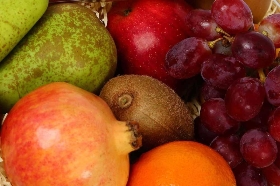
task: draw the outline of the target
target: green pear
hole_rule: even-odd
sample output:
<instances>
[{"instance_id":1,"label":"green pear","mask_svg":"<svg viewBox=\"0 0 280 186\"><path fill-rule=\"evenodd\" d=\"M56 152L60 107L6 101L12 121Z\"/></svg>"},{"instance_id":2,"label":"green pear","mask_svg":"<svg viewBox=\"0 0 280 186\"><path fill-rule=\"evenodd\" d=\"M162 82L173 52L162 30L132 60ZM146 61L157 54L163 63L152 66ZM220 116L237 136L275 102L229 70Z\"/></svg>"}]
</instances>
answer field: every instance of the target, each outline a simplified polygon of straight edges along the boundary
<instances>
[{"instance_id":1,"label":"green pear","mask_svg":"<svg viewBox=\"0 0 280 186\"><path fill-rule=\"evenodd\" d=\"M17 101L26 94L39 87L52 82L67 82L94 93L98 93L104 84L115 75L117 63L117 54L115 44L109 32L93 11L81 5L73 3L61 3L49 6L45 13L27 34L0 64L0 104L4 112L8 112Z\"/></svg>"},{"instance_id":2,"label":"green pear","mask_svg":"<svg viewBox=\"0 0 280 186\"><path fill-rule=\"evenodd\" d=\"M14 1L8 0L1 0L0 3L0 61L13 49L29 30L33 27L35 23L39 20L46 10L48 6L48 0L12 0Z\"/></svg>"}]
</instances>

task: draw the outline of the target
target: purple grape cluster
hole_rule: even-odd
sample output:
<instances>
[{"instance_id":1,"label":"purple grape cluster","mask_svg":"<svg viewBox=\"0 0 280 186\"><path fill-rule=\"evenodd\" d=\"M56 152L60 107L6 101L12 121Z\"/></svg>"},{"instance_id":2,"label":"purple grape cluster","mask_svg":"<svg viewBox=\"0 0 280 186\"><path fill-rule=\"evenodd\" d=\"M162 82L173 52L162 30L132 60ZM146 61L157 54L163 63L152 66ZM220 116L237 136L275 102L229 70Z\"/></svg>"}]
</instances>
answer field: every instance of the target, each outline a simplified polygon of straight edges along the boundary
<instances>
[{"instance_id":1,"label":"purple grape cluster","mask_svg":"<svg viewBox=\"0 0 280 186\"><path fill-rule=\"evenodd\" d=\"M263 19L259 24L258 30L254 25L252 12L246 3L242 0L215 0L211 10L193 9L186 19L186 25L189 37L177 44L167 53L165 66L167 70L174 78L183 79L198 77L202 82L197 96L201 104L200 114L195 120L195 130L196 140L210 146L222 155L232 168L239 186L247 185L280 185L280 71L279 58L276 54L276 49L280 47L280 14L273 14Z\"/></svg>"}]
</instances>

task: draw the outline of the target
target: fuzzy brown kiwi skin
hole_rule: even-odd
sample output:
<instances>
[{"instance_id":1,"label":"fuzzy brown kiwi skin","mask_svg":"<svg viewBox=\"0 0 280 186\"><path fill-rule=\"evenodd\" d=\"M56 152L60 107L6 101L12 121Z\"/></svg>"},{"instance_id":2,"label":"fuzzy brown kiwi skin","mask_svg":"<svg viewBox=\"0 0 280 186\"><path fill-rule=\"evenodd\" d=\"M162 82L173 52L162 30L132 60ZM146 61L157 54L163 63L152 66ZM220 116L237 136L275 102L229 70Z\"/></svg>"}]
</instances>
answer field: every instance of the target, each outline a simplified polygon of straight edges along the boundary
<instances>
[{"instance_id":1,"label":"fuzzy brown kiwi skin","mask_svg":"<svg viewBox=\"0 0 280 186\"><path fill-rule=\"evenodd\" d=\"M140 132L143 138L141 150L144 152L164 143L177 140L192 140L194 136L194 130L193 119L189 110L181 98L168 86L156 79L145 75L120 75L122 76L117 76L109 80L102 89L100 93L100 97L105 100L112 110L117 119L125 121L135 121L139 123Z\"/></svg>"}]
</instances>

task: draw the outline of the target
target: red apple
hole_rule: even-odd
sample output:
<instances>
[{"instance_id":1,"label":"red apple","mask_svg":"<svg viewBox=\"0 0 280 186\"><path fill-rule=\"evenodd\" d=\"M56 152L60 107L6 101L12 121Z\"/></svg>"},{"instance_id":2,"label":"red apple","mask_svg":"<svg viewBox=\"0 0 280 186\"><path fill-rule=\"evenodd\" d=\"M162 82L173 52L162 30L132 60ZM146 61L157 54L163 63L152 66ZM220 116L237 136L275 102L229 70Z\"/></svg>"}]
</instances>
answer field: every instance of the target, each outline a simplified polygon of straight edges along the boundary
<instances>
[{"instance_id":1,"label":"red apple","mask_svg":"<svg viewBox=\"0 0 280 186\"><path fill-rule=\"evenodd\" d=\"M125 1L114 2L113 5L108 14L108 23L107 27L113 38L116 44L118 53L118 60L120 67L120 73L127 74L149 75L165 83L178 92L182 86L183 81L175 79L168 74L164 66L165 55L171 47L188 36L184 24L185 19L192 7L183 0L129 0Z\"/></svg>"},{"instance_id":2,"label":"red apple","mask_svg":"<svg viewBox=\"0 0 280 186\"><path fill-rule=\"evenodd\" d=\"M106 102L99 97L91 93L69 84L57 82L49 84L37 89L20 99L12 109L4 121L1 136L1 140L2 156L4 160L4 167L9 180L14 186L41 186L45 185L52 186L56 185L71 186L101 185L112 186L125 186L127 181L129 169L129 153L137 148L137 143L131 144L139 136L133 136L134 125L130 122L117 121Z\"/></svg>"}]
</instances>

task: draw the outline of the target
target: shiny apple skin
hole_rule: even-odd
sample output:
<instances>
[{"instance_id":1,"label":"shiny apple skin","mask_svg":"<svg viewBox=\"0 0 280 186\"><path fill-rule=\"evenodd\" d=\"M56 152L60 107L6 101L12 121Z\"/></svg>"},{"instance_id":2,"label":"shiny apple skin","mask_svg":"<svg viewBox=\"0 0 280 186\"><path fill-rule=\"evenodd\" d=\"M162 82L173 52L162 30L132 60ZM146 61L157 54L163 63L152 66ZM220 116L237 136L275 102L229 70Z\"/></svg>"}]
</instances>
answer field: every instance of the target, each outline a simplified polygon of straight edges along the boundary
<instances>
[{"instance_id":1,"label":"shiny apple skin","mask_svg":"<svg viewBox=\"0 0 280 186\"><path fill-rule=\"evenodd\" d=\"M114 125L119 125L123 122L115 121L114 117L106 103L98 97L81 89L56 83L46 88L41 88L30 94L14 106L4 122L1 134L1 140L2 156L4 160L4 166L9 179L14 186L80 186L107 185L114 186L118 185L125 186L128 175L129 162L127 153L122 154L118 153L115 147L115 140L113 137L112 129ZM117 177L121 179L111 179Z\"/></svg>"},{"instance_id":2,"label":"shiny apple skin","mask_svg":"<svg viewBox=\"0 0 280 186\"><path fill-rule=\"evenodd\" d=\"M192 7L183 0L128 0L114 3L108 14L108 25L107 27L113 38L116 44L118 53L118 60L120 68L120 72L124 74L131 74L148 75L157 79L163 82L172 88L178 93L181 88L184 81L176 79L170 76L164 66L165 56L168 50L177 43L187 37L186 30L184 26L184 21L186 16L192 8Z\"/></svg>"}]
</instances>

